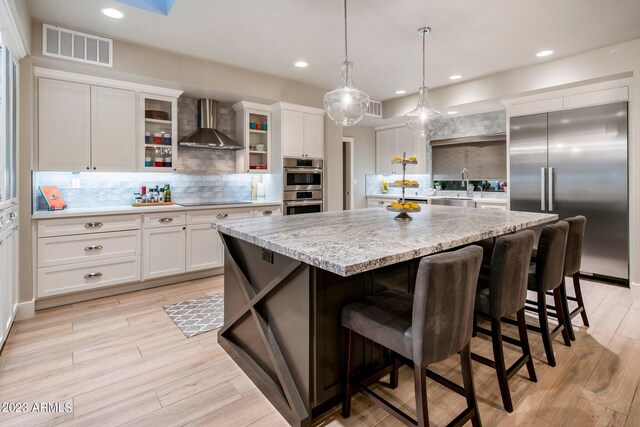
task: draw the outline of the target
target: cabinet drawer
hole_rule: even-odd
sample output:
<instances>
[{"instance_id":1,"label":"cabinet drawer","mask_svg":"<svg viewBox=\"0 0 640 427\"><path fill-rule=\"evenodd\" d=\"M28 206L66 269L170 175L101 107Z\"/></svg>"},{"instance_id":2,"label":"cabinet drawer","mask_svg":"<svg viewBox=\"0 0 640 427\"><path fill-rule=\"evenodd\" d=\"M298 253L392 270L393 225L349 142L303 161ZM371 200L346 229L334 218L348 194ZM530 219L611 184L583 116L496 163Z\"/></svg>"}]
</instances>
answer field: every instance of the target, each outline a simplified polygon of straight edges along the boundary
<instances>
[{"instance_id":1,"label":"cabinet drawer","mask_svg":"<svg viewBox=\"0 0 640 427\"><path fill-rule=\"evenodd\" d=\"M234 219L249 218L253 217L253 212L252 208L230 208L226 209L212 209L188 211L187 214L187 224L191 225L198 224L211 224L226 219Z\"/></svg>"},{"instance_id":2,"label":"cabinet drawer","mask_svg":"<svg viewBox=\"0 0 640 427\"><path fill-rule=\"evenodd\" d=\"M84 217L76 218L67 218L38 220L38 237L47 237L84 234L119 231L140 229L141 225L141 215L115 215L111 216Z\"/></svg>"},{"instance_id":3,"label":"cabinet drawer","mask_svg":"<svg viewBox=\"0 0 640 427\"><path fill-rule=\"evenodd\" d=\"M128 257L58 266L38 268L37 297L45 297L121 284L140 280L140 256Z\"/></svg>"},{"instance_id":4,"label":"cabinet drawer","mask_svg":"<svg viewBox=\"0 0 640 427\"><path fill-rule=\"evenodd\" d=\"M165 227L178 226L185 225L186 219L185 212L166 212L162 213L144 214L143 217L143 221L145 228L154 228Z\"/></svg>"},{"instance_id":5,"label":"cabinet drawer","mask_svg":"<svg viewBox=\"0 0 640 427\"><path fill-rule=\"evenodd\" d=\"M280 205L276 205L272 206L266 206L255 209L254 210L254 217L273 216L278 216L282 215L282 210Z\"/></svg>"},{"instance_id":6,"label":"cabinet drawer","mask_svg":"<svg viewBox=\"0 0 640 427\"><path fill-rule=\"evenodd\" d=\"M38 239L38 267L45 267L121 257L139 255L141 246L141 231L125 231L123 232L98 233L83 235L42 238Z\"/></svg>"}]
</instances>

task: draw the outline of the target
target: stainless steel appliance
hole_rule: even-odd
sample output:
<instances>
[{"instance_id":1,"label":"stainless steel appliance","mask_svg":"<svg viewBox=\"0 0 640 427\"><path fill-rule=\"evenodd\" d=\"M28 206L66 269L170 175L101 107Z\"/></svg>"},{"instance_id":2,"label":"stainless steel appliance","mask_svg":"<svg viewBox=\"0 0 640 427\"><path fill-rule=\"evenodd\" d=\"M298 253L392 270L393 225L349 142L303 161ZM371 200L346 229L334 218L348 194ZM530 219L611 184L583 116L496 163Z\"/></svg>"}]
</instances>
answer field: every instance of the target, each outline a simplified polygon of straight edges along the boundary
<instances>
[{"instance_id":1,"label":"stainless steel appliance","mask_svg":"<svg viewBox=\"0 0 640 427\"><path fill-rule=\"evenodd\" d=\"M245 149L245 146L233 140L222 132L217 129L217 101L209 99L200 99L198 102L198 128L193 132L179 142L180 146L195 148L230 150L240 150Z\"/></svg>"},{"instance_id":2,"label":"stainless steel appliance","mask_svg":"<svg viewBox=\"0 0 640 427\"><path fill-rule=\"evenodd\" d=\"M588 219L583 250L582 273L606 279L628 282L629 274L629 218L628 195L628 110L627 101L605 105L510 118L510 196L511 210L538 212L553 212L564 218L576 215L584 215Z\"/></svg>"},{"instance_id":3,"label":"stainless steel appliance","mask_svg":"<svg viewBox=\"0 0 640 427\"><path fill-rule=\"evenodd\" d=\"M283 214L288 215L308 213L315 213L323 211L323 160L319 159L295 158L283 158L284 171L283 176Z\"/></svg>"}]
</instances>

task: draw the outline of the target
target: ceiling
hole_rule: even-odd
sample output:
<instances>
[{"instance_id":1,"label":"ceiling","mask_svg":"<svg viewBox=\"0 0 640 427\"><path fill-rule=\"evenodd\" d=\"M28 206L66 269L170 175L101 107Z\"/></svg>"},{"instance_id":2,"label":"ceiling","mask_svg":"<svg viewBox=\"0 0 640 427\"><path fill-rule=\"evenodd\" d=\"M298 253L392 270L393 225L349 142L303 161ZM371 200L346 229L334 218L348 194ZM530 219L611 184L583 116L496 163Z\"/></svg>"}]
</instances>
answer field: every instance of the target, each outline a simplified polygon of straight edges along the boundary
<instances>
[{"instance_id":1,"label":"ceiling","mask_svg":"<svg viewBox=\"0 0 640 427\"><path fill-rule=\"evenodd\" d=\"M459 73L465 81L505 70L529 65L621 42L640 38L640 0L545 0L525 1L503 0L349 0L349 58L354 64L354 80L357 87L369 93L373 99L385 100L396 97L395 90L416 93L421 79L421 42L416 29L427 24L434 30L427 40L427 84L432 88L455 83L447 77ZM167 17L108 0L27 0L33 17L48 23L242 67L296 80L329 89L338 85L344 53L342 0L178 0ZM105 7L114 7L126 13L124 19L116 20L105 17L99 11ZM535 53L544 49L554 50L555 54L545 58L536 58ZM293 62L304 59L310 65L305 69L295 68Z\"/></svg>"}]
</instances>

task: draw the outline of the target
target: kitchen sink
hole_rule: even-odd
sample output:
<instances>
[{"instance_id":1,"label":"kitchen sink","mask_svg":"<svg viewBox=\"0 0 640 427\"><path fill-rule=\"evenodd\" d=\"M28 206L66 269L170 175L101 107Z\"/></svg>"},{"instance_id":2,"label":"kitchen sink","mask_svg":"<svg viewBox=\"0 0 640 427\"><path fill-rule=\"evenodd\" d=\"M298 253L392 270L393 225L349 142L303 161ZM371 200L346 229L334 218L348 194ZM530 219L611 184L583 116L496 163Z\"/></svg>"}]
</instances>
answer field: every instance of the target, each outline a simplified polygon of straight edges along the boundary
<instances>
[{"instance_id":1,"label":"kitchen sink","mask_svg":"<svg viewBox=\"0 0 640 427\"><path fill-rule=\"evenodd\" d=\"M460 207L464 207L475 208L475 203L472 198L446 197L448 198L436 199L431 199L431 204L436 205L455 206Z\"/></svg>"}]
</instances>

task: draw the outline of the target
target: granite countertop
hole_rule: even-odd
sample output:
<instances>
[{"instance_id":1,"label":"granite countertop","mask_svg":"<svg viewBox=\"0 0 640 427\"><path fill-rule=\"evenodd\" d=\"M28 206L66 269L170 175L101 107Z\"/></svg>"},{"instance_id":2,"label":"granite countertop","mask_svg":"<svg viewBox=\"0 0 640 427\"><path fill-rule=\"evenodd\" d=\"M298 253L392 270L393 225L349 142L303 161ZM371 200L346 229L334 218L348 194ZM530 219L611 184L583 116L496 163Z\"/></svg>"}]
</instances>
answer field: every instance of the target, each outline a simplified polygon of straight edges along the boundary
<instances>
[{"instance_id":1,"label":"granite countertop","mask_svg":"<svg viewBox=\"0 0 640 427\"><path fill-rule=\"evenodd\" d=\"M482 197L475 194L471 198L474 202L495 203L507 204L508 200L505 194L492 194L490 195L486 193ZM448 195L417 195L405 194L405 199L418 200L445 199L448 198L456 198L456 191L452 194ZM366 197L371 198L393 199L396 200L402 196L398 194L367 194ZM467 198L462 190L460 198Z\"/></svg>"},{"instance_id":2,"label":"granite countertop","mask_svg":"<svg viewBox=\"0 0 640 427\"><path fill-rule=\"evenodd\" d=\"M394 220L395 213L376 208L289 216L226 221L217 225L217 229L221 232L275 252L342 276L347 276L427 255L451 248L556 220L558 215L510 211L426 205L420 213L412 213L413 221L403 222Z\"/></svg>"},{"instance_id":3,"label":"granite countertop","mask_svg":"<svg viewBox=\"0 0 640 427\"><path fill-rule=\"evenodd\" d=\"M245 207L250 208L255 207L280 205L282 201L255 201L251 203L216 205L194 206L182 206L178 204L161 206L146 206L142 207L124 206L100 207L94 208L68 208L63 210L49 211L38 211L32 214L32 219L42 219L70 217L80 217L90 215L106 215L129 214L137 214L161 212L176 211L185 211L209 209L218 209L241 208Z\"/></svg>"}]
</instances>

